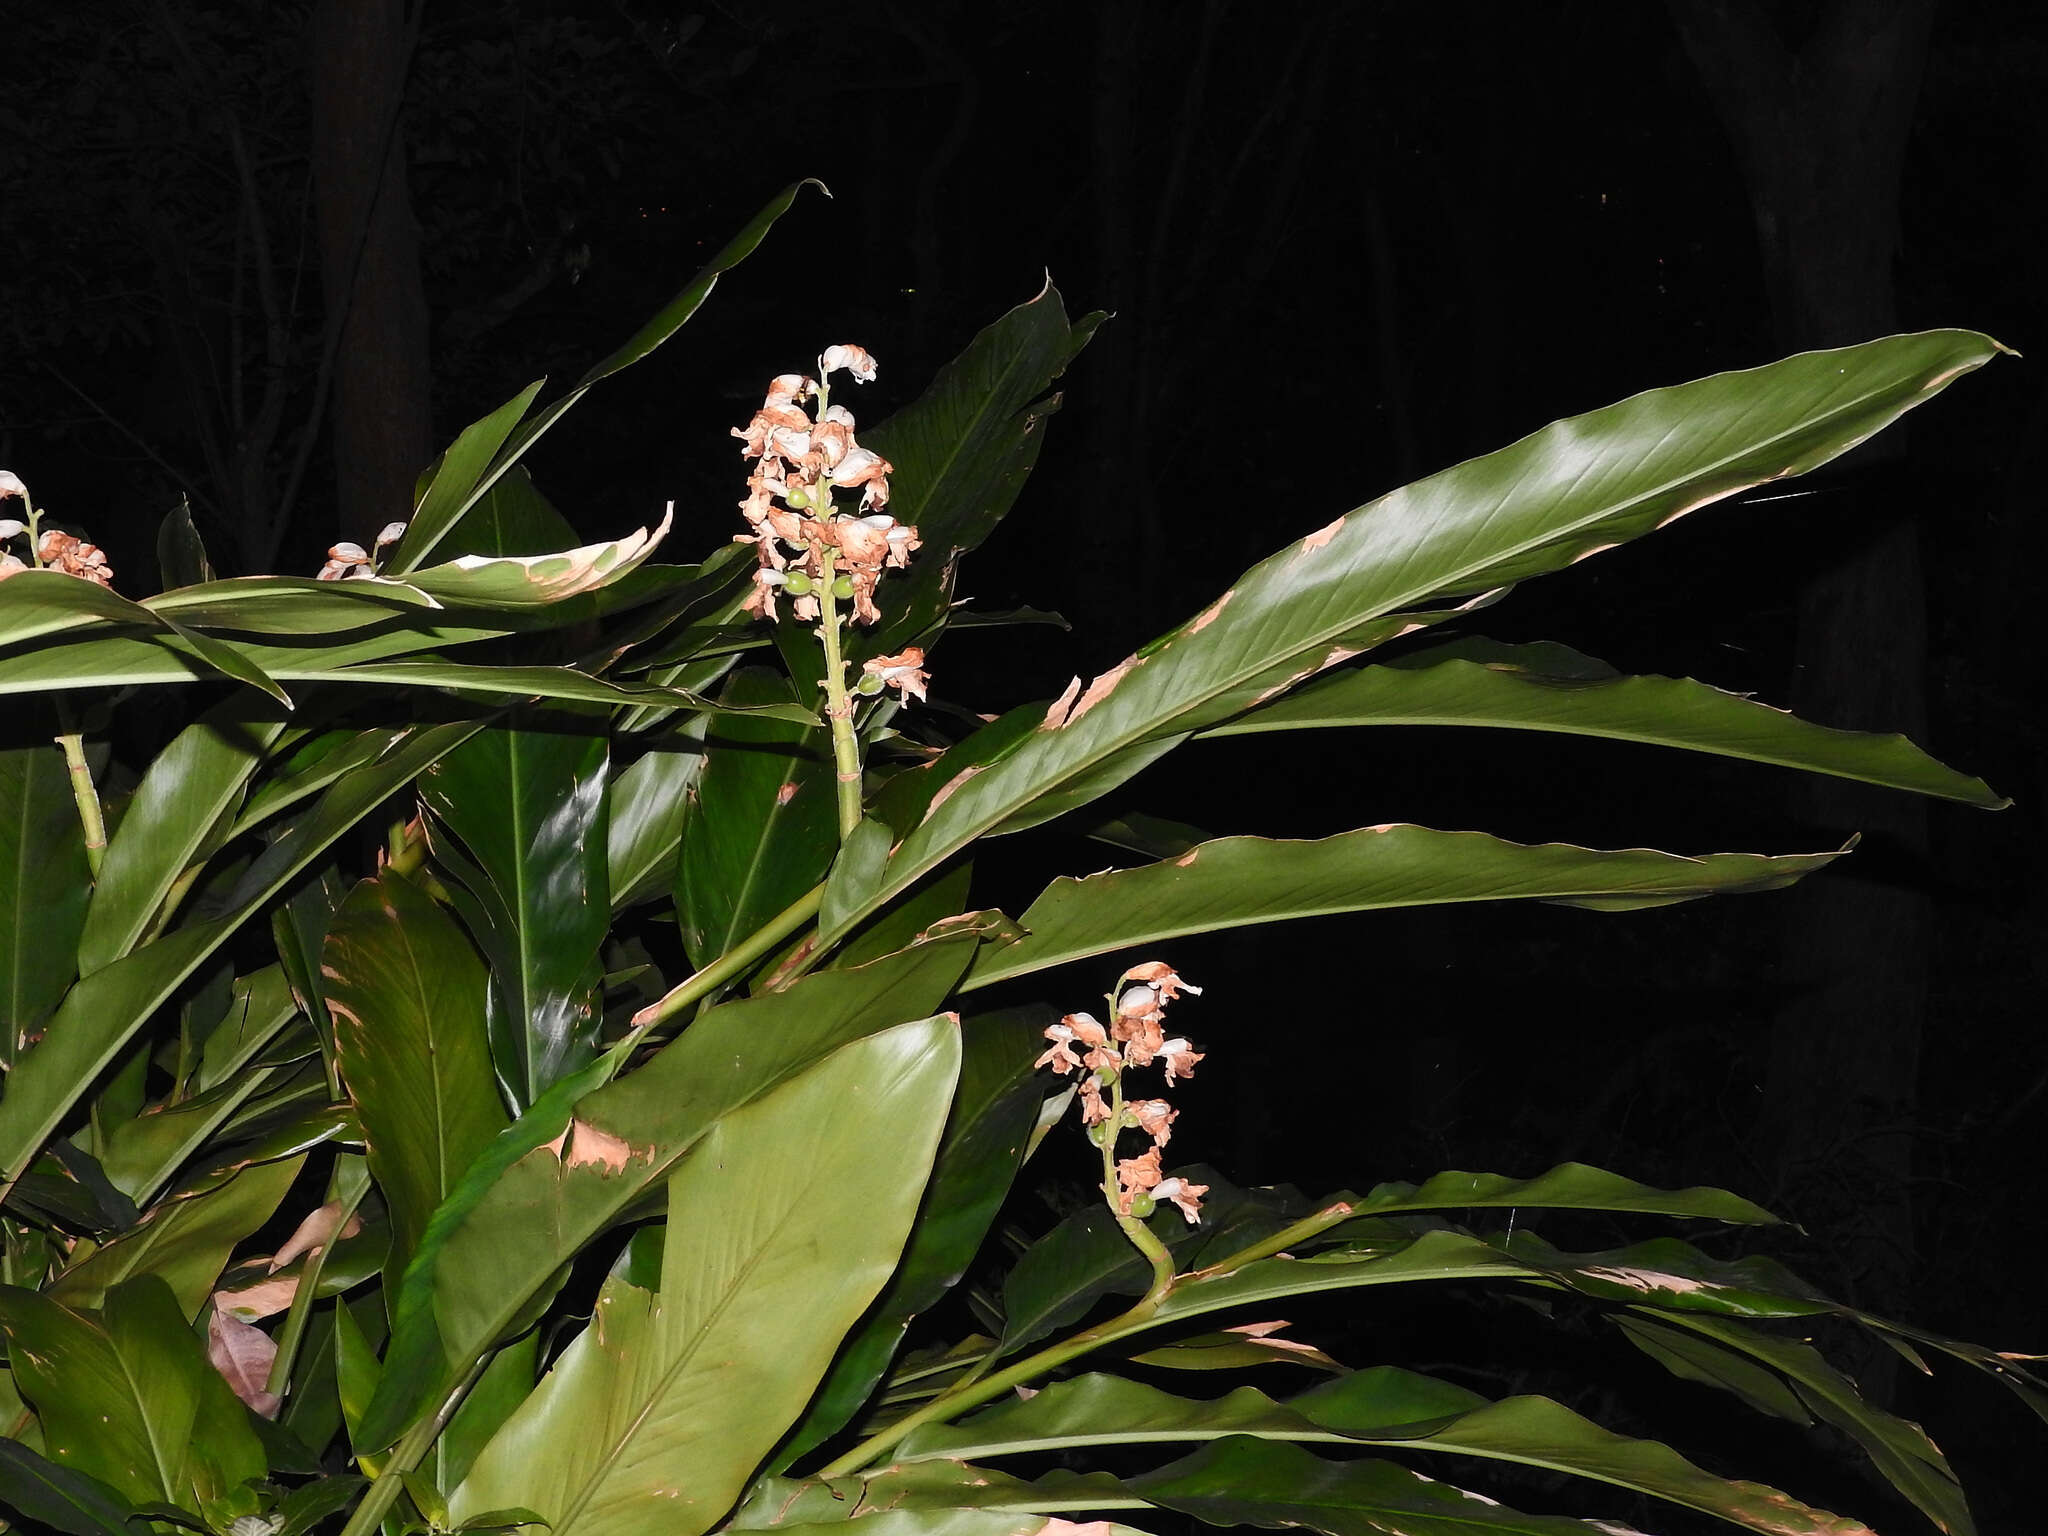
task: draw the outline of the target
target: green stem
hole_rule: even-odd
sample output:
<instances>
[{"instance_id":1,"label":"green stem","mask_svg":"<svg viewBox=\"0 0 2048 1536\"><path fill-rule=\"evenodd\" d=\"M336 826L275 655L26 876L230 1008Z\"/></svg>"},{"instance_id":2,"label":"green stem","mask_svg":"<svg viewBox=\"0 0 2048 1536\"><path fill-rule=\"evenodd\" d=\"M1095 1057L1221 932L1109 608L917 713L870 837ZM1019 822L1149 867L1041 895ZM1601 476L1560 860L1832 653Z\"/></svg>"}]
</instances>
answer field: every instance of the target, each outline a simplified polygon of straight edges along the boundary
<instances>
[{"instance_id":1,"label":"green stem","mask_svg":"<svg viewBox=\"0 0 2048 1536\"><path fill-rule=\"evenodd\" d=\"M1103 1168L1103 1194L1113 1217L1126 1237L1150 1263L1154 1276L1141 1304L1158 1302L1171 1288L1174 1280L1174 1263L1169 1251L1142 1220L1123 1211L1115 1165L1116 1140L1124 1127L1124 1100L1121 1071L1110 1081L1111 1113L1101 1145ZM1113 1018L1115 1000L1111 998Z\"/></svg>"},{"instance_id":2,"label":"green stem","mask_svg":"<svg viewBox=\"0 0 2048 1536\"><path fill-rule=\"evenodd\" d=\"M862 812L861 761L853 723L853 704L845 683L845 668L840 645L840 618L838 601L832 589L834 578L834 550L823 545L816 547L822 574L817 580L822 612L819 630L826 661L826 675L823 680L826 697L825 715L832 735L835 764L839 836L842 844L860 824Z\"/></svg>"},{"instance_id":3,"label":"green stem","mask_svg":"<svg viewBox=\"0 0 2048 1536\"><path fill-rule=\"evenodd\" d=\"M632 1031L613 1050L615 1054L629 1054L651 1028L678 1013L743 972L812 919L820 908L825 888L821 882L744 941L632 1017Z\"/></svg>"},{"instance_id":4,"label":"green stem","mask_svg":"<svg viewBox=\"0 0 2048 1536\"><path fill-rule=\"evenodd\" d=\"M456 1389L448 1395L436 1413L418 1424L400 1441L343 1528L342 1536L372 1536L403 1490L402 1474L414 1470L433 1444L488 1363L488 1355L473 1366Z\"/></svg>"},{"instance_id":5,"label":"green stem","mask_svg":"<svg viewBox=\"0 0 2048 1536\"><path fill-rule=\"evenodd\" d=\"M994 1398L1145 1323L1157 1309L1158 1301L1149 1295L1123 1313L1043 1349L984 1379L957 1387L872 1436L811 1475L815 1479L828 1479L857 1472L925 1423L941 1421Z\"/></svg>"},{"instance_id":6,"label":"green stem","mask_svg":"<svg viewBox=\"0 0 2048 1536\"><path fill-rule=\"evenodd\" d=\"M96 881L100 874L107 845L107 838L101 805L84 751L82 734L66 731L55 739L65 755L71 787L83 832L86 857L90 874ZM66 725L70 724L68 713L60 704L60 720Z\"/></svg>"}]
</instances>

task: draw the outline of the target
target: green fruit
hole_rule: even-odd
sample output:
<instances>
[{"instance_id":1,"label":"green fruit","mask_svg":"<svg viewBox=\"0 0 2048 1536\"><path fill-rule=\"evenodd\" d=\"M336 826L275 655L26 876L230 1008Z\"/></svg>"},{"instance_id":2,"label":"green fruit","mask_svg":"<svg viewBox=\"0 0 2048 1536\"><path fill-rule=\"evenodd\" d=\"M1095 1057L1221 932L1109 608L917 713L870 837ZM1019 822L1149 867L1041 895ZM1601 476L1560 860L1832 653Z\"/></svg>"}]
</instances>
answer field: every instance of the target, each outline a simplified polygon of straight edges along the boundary
<instances>
[{"instance_id":1,"label":"green fruit","mask_svg":"<svg viewBox=\"0 0 2048 1536\"><path fill-rule=\"evenodd\" d=\"M832 592L835 597L841 600L850 600L854 595L854 587L850 578L843 575L838 577L833 581Z\"/></svg>"},{"instance_id":2,"label":"green fruit","mask_svg":"<svg viewBox=\"0 0 2048 1536\"><path fill-rule=\"evenodd\" d=\"M1130 1214L1134 1217L1141 1219L1150 1217L1156 1209L1156 1201L1152 1195L1140 1192L1132 1197Z\"/></svg>"},{"instance_id":3,"label":"green fruit","mask_svg":"<svg viewBox=\"0 0 2048 1536\"><path fill-rule=\"evenodd\" d=\"M873 696L881 693L885 685L881 676L874 673L862 673L856 685L856 690L860 695Z\"/></svg>"},{"instance_id":4,"label":"green fruit","mask_svg":"<svg viewBox=\"0 0 2048 1536\"><path fill-rule=\"evenodd\" d=\"M787 572L784 588L794 596L803 596L809 594L813 589L812 579L801 570Z\"/></svg>"}]
</instances>

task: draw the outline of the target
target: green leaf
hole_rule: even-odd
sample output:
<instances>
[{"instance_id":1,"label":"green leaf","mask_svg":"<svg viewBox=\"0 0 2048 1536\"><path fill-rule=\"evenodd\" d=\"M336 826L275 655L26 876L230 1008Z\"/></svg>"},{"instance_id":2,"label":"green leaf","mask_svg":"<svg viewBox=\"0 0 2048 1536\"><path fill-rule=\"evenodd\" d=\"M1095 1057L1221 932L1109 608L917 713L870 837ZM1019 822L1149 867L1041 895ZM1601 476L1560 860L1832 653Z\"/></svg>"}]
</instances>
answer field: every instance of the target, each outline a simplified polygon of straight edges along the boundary
<instances>
[{"instance_id":1,"label":"green leaf","mask_svg":"<svg viewBox=\"0 0 2048 1536\"><path fill-rule=\"evenodd\" d=\"M692 792L704 763L703 734L709 719L699 715L671 738L675 744L650 749L610 782L607 850L608 882L614 912L667 892L673 884L680 847L692 804Z\"/></svg>"},{"instance_id":2,"label":"green leaf","mask_svg":"<svg viewBox=\"0 0 2048 1536\"><path fill-rule=\"evenodd\" d=\"M1631 1342L1677 1377L1731 1392L1757 1411L1807 1427L1814 1419L1793 1389L1780 1376L1733 1351L1674 1327L1668 1327L1629 1313L1615 1313L1607 1317Z\"/></svg>"},{"instance_id":3,"label":"green leaf","mask_svg":"<svg viewBox=\"0 0 2048 1536\"><path fill-rule=\"evenodd\" d=\"M253 576L216 580L172 590L142 602L152 614L172 617L188 628L299 638L319 638L356 631L393 621L432 622L423 610L439 609L434 599L403 583L380 579L355 579L324 582L312 577Z\"/></svg>"},{"instance_id":4,"label":"green leaf","mask_svg":"<svg viewBox=\"0 0 2048 1536\"><path fill-rule=\"evenodd\" d=\"M1320 671L1430 619L1421 606L1467 597L1551 571L1753 485L1816 468L1851 448L1993 355L1998 344L1974 333L1947 331L1891 338L1651 392L1537 432L1521 442L1391 493L1269 557L1201 614L1094 681L1078 698L977 773L955 775L899 846L876 906L982 835L1035 821L1105 792L1183 736L1261 704Z\"/></svg>"},{"instance_id":5,"label":"green leaf","mask_svg":"<svg viewBox=\"0 0 2048 1536\"><path fill-rule=\"evenodd\" d=\"M133 951L148 932L180 878L219 847L257 771L285 729L285 714L274 706L254 709L245 696L233 695L177 735L149 765L107 847L78 949L80 971L88 974Z\"/></svg>"},{"instance_id":6,"label":"green leaf","mask_svg":"<svg viewBox=\"0 0 2048 1536\"><path fill-rule=\"evenodd\" d=\"M201 536L191 515L189 498L181 494L177 505L158 526L157 549L161 582L166 590L212 581L215 575Z\"/></svg>"},{"instance_id":7,"label":"green leaf","mask_svg":"<svg viewBox=\"0 0 2048 1536\"><path fill-rule=\"evenodd\" d=\"M891 597L885 584L885 624L852 640L853 659L897 651L944 619L954 553L976 549L1012 507L1033 467L1059 398L1044 394L1080 351L1103 316L1096 313L1070 324L1059 293L1048 279L1040 293L982 330L936 377L919 399L863 433L863 440L892 464L890 513L918 529L926 551Z\"/></svg>"},{"instance_id":8,"label":"green leaf","mask_svg":"<svg viewBox=\"0 0 2048 1536\"><path fill-rule=\"evenodd\" d=\"M261 1448L241 1406L212 1367L167 1286L155 1276L142 1276L110 1291L102 1312L79 1311L17 1286L0 1286L0 1328L6 1334L17 1383L38 1412L50 1460L104 1482L130 1502L166 1501L190 1513L267 1470Z\"/></svg>"},{"instance_id":9,"label":"green leaf","mask_svg":"<svg viewBox=\"0 0 2048 1536\"><path fill-rule=\"evenodd\" d=\"M1524 1395L1493 1403L1460 1387L1398 1368L1380 1367L1343 1375L1281 1403L1249 1387L1209 1401L1184 1398L1115 1376L1090 1374L1049 1385L1028 1399L1010 1399L957 1425L931 1425L915 1431L891 1453L896 1462L1055 1453L1081 1447L1175 1441L1212 1441L1239 1434L1284 1441L1377 1444L1498 1460L1599 1481L1720 1517L1768 1536L1840 1536L1838 1516L1814 1509L1773 1488L1715 1477L1661 1443L1616 1435L1548 1398Z\"/></svg>"},{"instance_id":10,"label":"green leaf","mask_svg":"<svg viewBox=\"0 0 2048 1536\"><path fill-rule=\"evenodd\" d=\"M650 354L691 318L715 286L719 276L749 256L806 185L823 185L807 181L787 186L702 269L669 303L618 349L590 369L567 394L547 406L515 431L533 394L529 390L462 434L473 449L494 435L499 444L485 469L473 477L465 473L450 476L450 493L430 509L423 504L387 567L396 575L413 571L470 507L595 383ZM448 467L446 458L435 482ZM469 481L458 495L455 487ZM465 462L474 455L465 450Z\"/></svg>"},{"instance_id":11,"label":"green leaf","mask_svg":"<svg viewBox=\"0 0 2048 1536\"><path fill-rule=\"evenodd\" d=\"M595 1057L602 976L598 956L610 919L605 819L608 754L604 734L572 734L578 720L551 722L559 728L489 728L447 755L420 776L419 789L425 803L467 856L440 842L436 855L468 894L459 906L490 963L488 1036L499 1079L515 1109L525 1109L548 1087Z\"/></svg>"},{"instance_id":12,"label":"green leaf","mask_svg":"<svg viewBox=\"0 0 2048 1536\"><path fill-rule=\"evenodd\" d=\"M293 1490L278 1506L277 1513L282 1522L274 1536L304 1536L325 1520L351 1507L367 1484L365 1478L345 1473L322 1476Z\"/></svg>"},{"instance_id":13,"label":"green leaf","mask_svg":"<svg viewBox=\"0 0 2048 1536\"><path fill-rule=\"evenodd\" d=\"M462 430L433 467L401 539L385 561L385 570L399 576L417 569L434 552L476 500L479 485L505 442L524 416L545 383L544 379L535 381L490 414Z\"/></svg>"},{"instance_id":14,"label":"green leaf","mask_svg":"<svg viewBox=\"0 0 2048 1536\"><path fill-rule=\"evenodd\" d=\"M272 1219L304 1164L304 1157L291 1157L243 1168L224 1180L210 1177L157 1203L140 1224L65 1268L48 1287L50 1297L79 1310L100 1306L110 1290L139 1275L156 1276L168 1286L180 1313L188 1320L195 1317L217 1284L235 1248Z\"/></svg>"},{"instance_id":15,"label":"green leaf","mask_svg":"<svg viewBox=\"0 0 2048 1536\"><path fill-rule=\"evenodd\" d=\"M1343 1369L1332 1357L1311 1345L1284 1337L1279 1331L1288 1325L1284 1321L1249 1325L1191 1336L1129 1356L1133 1363L1162 1369L1196 1371L1237 1370L1266 1365L1293 1365L1312 1369L1335 1371Z\"/></svg>"},{"instance_id":16,"label":"green leaf","mask_svg":"<svg viewBox=\"0 0 2048 1536\"><path fill-rule=\"evenodd\" d=\"M721 704L746 708L778 706L798 714L798 720L765 717L720 719L707 739L705 760L695 785L692 835L681 845L674 896L685 946L694 966L708 965L822 880L838 846L833 766L821 722L798 707L788 681L761 668L734 672L722 693Z\"/></svg>"},{"instance_id":17,"label":"green leaf","mask_svg":"<svg viewBox=\"0 0 2048 1536\"><path fill-rule=\"evenodd\" d=\"M496 1140L437 1212L399 1290L383 1383L362 1427L361 1448L383 1448L449 1392L476 1357L512 1332L531 1302L558 1284L561 1268L671 1170L720 1117L770 1091L847 1042L933 1011L956 985L979 938L972 928L957 928L863 967L818 972L784 991L731 1001L706 1011L641 1069L595 1091L577 1079L566 1080ZM614 1169L595 1150L621 1144L632 1151L622 1166Z\"/></svg>"},{"instance_id":18,"label":"green leaf","mask_svg":"<svg viewBox=\"0 0 2048 1536\"><path fill-rule=\"evenodd\" d=\"M539 608L602 589L624 578L651 556L670 530L672 517L667 515L652 531L644 527L623 538L553 553L515 556L464 555L448 563L412 572L406 584L447 605L488 608Z\"/></svg>"},{"instance_id":19,"label":"green leaf","mask_svg":"<svg viewBox=\"0 0 2048 1536\"><path fill-rule=\"evenodd\" d=\"M482 722L463 721L418 729L374 764L338 780L311 811L254 862L230 896L228 915L182 927L80 980L51 1018L44 1043L20 1059L0 1100L0 1166L9 1182L25 1170L42 1144L159 1007L190 979L246 920L313 863L338 838L431 763L482 727Z\"/></svg>"},{"instance_id":20,"label":"green leaf","mask_svg":"<svg viewBox=\"0 0 2048 1536\"><path fill-rule=\"evenodd\" d=\"M893 1277L838 1355L805 1416L776 1458L787 1466L847 1425L882 1377L914 1318L951 1292L976 1254L1021 1165L1045 1087L1031 1066L1046 1012L1042 1010L989 1015L967 1020L962 1028L960 1080L918 1219Z\"/></svg>"},{"instance_id":21,"label":"green leaf","mask_svg":"<svg viewBox=\"0 0 2048 1536\"><path fill-rule=\"evenodd\" d=\"M75 958L92 888L78 815L62 753L45 741L0 749L0 1062L12 1063L23 1038L36 1036L76 974Z\"/></svg>"},{"instance_id":22,"label":"green leaf","mask_svg":"<svg viewBox=\"0 0 2048 1536\"><path fill-rule=\"evenodd\" d=\"M1014 945L984 952L965 985L969 990L1089 956L1191 934L1295 917L1460 902L1536 899L1613 908L1654 905L1715 894L1780 888L1833 861L1839 854L1776 856L1723 853L1688 858L1646 849L1603 851L1558 844L1524 845L1476 832L1447 832L1396 823L1303 842L1238 836L1204 843L1173 860L1080 878L1054 880L1019 919L1028 936Z\"/></svg>"},{"instance_id":23,"label":"green leaf","mask_svg":"<svg viewBox=\"0 0 2048 1536\"><path fill-rule=\"evenodd\" d=\"M16 1439L0 1439L0 1501L13 1515L73 1536L136 1536L126 1522L132 1512L129 1502L103 1481L45 1459Z\"/></svg>"},{"instance_id":24,"label":"green leaf","mask_svg":"<svg viewBox=\"0 0 2048 1536\"><path fill-rule=\"evenodd\" d=\"M1734 1224L1776 1224L1779 1218L1749 1201L1727 1191L1705 1186L1663 1191L1585 1164L1568 1161L1527 1180L1493 1174L1447 1171L1432 1176L1419 1186L1397 1181L1378 1185L1366 1196L1343 1196L1360 1218L1415 1212L1486 1208L1588 1210L1710 1219ZM1348 1233L1348 1223L1323 1234L1323 1240L1343 1241Z\"/></svg>"},{"instance_id":25,"label":"green leaf","mask_svg":"<svg viewBox=\"0 0 2048 1536\"><path fill-rule=\"evenodd\" d=\"M537 555L572 547L577 537L574 527L536 487L526 466L516 465L498 479L470 508L438 550L443 561L464 555L505 556Z\"/></svg>"},{"instance_id":26,"label":"green leaf","mask_svg":"<svg viewBox=\"0 0 2048 1536\"><path fill-rule=\"evenodd\" d=\"M537 1510L558 1536L698 1536L732 1506L759 1463L801 1410L843 1336L891 1275L920 1200L959 1063L956 1024L943 1016L894 1028L844 1046L772 1093L719 1119L669 1181L669 1229L679 1233L717 1233L718 1241L669 1243L658 1297L614 1280L599 1297L597 1318L482 1453L452 1504L456 1517L514 1504Z\"/></svg>"},{"instance_id":27,"label":"green leaf","mask_svg":"<svg viewBox=\"0 0 2048 1536\"><path fill-rule=\"evenodd\" d=\"M1386 1461L1324 1462L1291 1445L1239 1435L1208 1445L1171 1466L1127 1480L1125 1485L1150 1501L1219 1526L1298 1527L1332 1536L1467 1536L1486 1531L1508 1536L1606 1536L1614 1526L1564 1517L1530 1515Z\"/></svg>"},{"instance_id":28,"label":"green leaf","mask_svg":"<svg viewBox=\"0 0 2048 1536\"><path fill-rule=\"evenodd\" d=\"M1854 1384L1808 1344L1773 1335L1730 1319L1693 1315L1658 1314L1664 1320L1754 1359L1789 1378L1801 1402L1812 1413L1858 1441L1878 1472L1949 1536L1973 1536L1975 1526L1962 1490L1947 1460L1919 1426L1866 1401Z\"/></svg>"},{"instance_id":29,"label":"green leaf","mask_svg":"<svg viewBox=\"0 0 2048 1536\"><path fill-rule=\"evenodd\" d=\"M371 1171L391 1210L395 1233L394 1269L418 1248L429 1218L478 1154L508 1122L497 1096L485 1030L485 969L453 918L401 877L388 873L358 885L336 915L321 958L329 1011L334 1020L337 1056L363 1125Z\"/></svg>"},{"instance_id":30,"label":"green leaf","mask_svg":"<svg viewBox=\"0 0 2048 1536\"><path fill-rule=\"evenodd\" d=\"M205 1041L216 1086L158 1105L114 1128L102 1158L110 1182L133 1199L147 1202L251 1096L280 1084L288 1068L248 1069L253 1059L276 1039L297 1014L297 1004L278 965L237 980L227 1019Z\"/></svg>"},{"instance_id":31,"label":"green leaf","mask_svg":"<svg viewBox=\"0 0 2048 1536\"><path fill-rule=\"evenodd\" d=\"M885 824L871 817L863 817L841 847L830 868L818 920L821 927L833 927L842 914L857 909L881 882L893 836Z\"/></svg>"},{"instance_id":32,"label":"green leaf","mask_svg":"<svg viewBox=\"0 0 2048 1536\"><path fill-rule=\"evenodd\" d=\"M1845 731L1812 723L1762 703L1689 679L1622 675L1606 664L1554 643L1507 645L1473 637L1449 642L1380 665L1330 674L1283 698L1200 733L1203 738L1258 732L1359 725L1485 726L1576 734L1674 747L1822 773L1994 809L2011 804L1978 779L1950 770L1901 735Z\"/></svg>"}]
</instances>

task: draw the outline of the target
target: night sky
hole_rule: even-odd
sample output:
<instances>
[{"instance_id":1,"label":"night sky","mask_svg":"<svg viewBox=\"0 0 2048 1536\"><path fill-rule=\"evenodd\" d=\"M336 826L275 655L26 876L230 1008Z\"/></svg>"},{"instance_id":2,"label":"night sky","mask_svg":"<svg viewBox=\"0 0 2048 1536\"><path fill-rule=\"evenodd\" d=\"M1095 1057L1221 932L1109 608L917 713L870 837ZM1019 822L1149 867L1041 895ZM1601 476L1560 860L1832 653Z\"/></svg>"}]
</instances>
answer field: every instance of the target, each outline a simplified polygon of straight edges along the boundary
<instances>
[{"instance_id":1,"label":"night sky","mask_svg":"<svg viewBox=\"0 0 2048 1536\"><path fill-rule=\"evenodd\" d=\"M435 1L413 53L401 133L425 276L436 444L543 373L565 382L631 330L785 183L822 180L663 352L594 393L531 457L536 480L585 535L612 538L678 502L677 560L727 538L743 480L731 438L766 380L847 339L881 359L863 422L909 399L976 330L1053 279L1072 313L1115 312L1071 371L1032 486L960 583L980 606L1057 608L1074 626L960 634L937 655L937 689L977 711L1053 694L1205 605L1243 566L1384 490L1611 399L1788 352L1735 143L1663 4L1247 4L1245 0L753 5ZM1790 482L1524 588L1472 626L1495 639L1560 639L1626 670L1689 675L1785 704L1799 687L1799 593L1876 527L1918 530L1927 636L1900 664L1925 681L1922 744L2018 801L2003 814L1931 806L1922 847L1871 842L1877 881L1927 902L1912 1096L1865 1109L1911 1145L1906 1188L1871 1191L1780 1156L1771 1076L1792 898L1769 894L1619 916L1525 906L1350 917L1182 943L1168 958L1210 991L1177 1019L1213 1052L1175 1140L1246 1181L1358 1187L1453 1166L1523 1174L1574 1157L1658 1183L1725 1182L1808 1226L1775 1248L1823 1282L2003 1349L2048 1345L2039 1220L2048 1060L2041 1033L2045 829L2038 612L2048 392L2035 361L2002 359L1911 418L1902 457ZM308 435L321 308L308 201L307 5L167 0L184 52L140 0L3 4L11 86L0 102L0 459L130 572L151 569L156 523L183 489L224 568L236 568L235 515L193 400L251 380L248 187L269 232L290 370L263 495L306 466L279 563L310 573L334 536L364 538L400 509L338 506L329 439ZM1778 771L1635 748L1479 731L1261 736L1182 751L1105 802L1229 833L1314 836L1396 819L1593 845L1786 852L1836 846L1854 826L1814 812ZM1949 0L1916 49L1893 268L1898 329L1966 325L2035 356L2048 346L2040 238L2048 226L2048 12L2027 0ZM2000 1452L2036 1429L1990 1385L1953 1373L1895 1390L1978 1485L1987 1531L2001 1530ZM1051 874L1105 868L1116 856L1063 824L1011 840L984 863L982 899L1017 910ZM1907 1210L1911 1252L1876 1280L1830 1251L1866 1204ZM1813 44L1851 3L1760 6L1788 50Z\"/></svg>"}]
</instances>

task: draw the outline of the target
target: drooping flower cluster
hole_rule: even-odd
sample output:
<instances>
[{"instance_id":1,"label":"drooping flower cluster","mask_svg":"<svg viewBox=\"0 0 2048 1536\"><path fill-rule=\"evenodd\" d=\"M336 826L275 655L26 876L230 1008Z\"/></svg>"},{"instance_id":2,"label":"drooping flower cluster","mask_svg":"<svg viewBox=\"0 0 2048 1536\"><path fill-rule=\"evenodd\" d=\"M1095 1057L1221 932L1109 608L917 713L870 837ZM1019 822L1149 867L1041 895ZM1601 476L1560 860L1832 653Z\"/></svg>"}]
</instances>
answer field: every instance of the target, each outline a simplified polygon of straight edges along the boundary
<instances>
[{"instance_id":1,"label":"drooping flower cluster","mask_svg":"<svg viewBox=\"0 0 2048 1536\"><path fill-rule=\"evenodd\" d=\"M315 578L322 581L334 581L374 575L385 551L402 537L407 527L407 523L394 521L386 525L376 539L373 552L367 552L358 544L347 541L338 542L328 550L328 558Z\"/></svg>"},{"instance_id":2,"label":"drooping flower cluster","mask_svg":"<svg viewBox=\"0 0 2048 1536\"><path fill-rule=\"evenodd\" d=\"M772 380L762 405L745 428L734 428L745 458L755 461L740 509L752 531L738 538L756 545L760 561L747 611L774 620L779 592L790 595L797 619L810 622L820 617L820 586L844 582L835 595L851 600L857 620L871 625L880 619L873 595L885 567L904 568L919 545L917 531L886 514L891 464L855 441L855 418L843 406L829 403L829 375L843 369L859 382L871 382L877 374L875 360L860 346L829 347L818 359L819 379L788 373ZM922 652L882 660L906 668L903 679L884 679L910 693L909 675L922 660ZM858 513L840 513L834 505L834 490L861 490Z\"/></svg>"},{"instance_id":3,"label":"drooping flower cluster","mask_svg":"<svg viewBox=\"0 0 2048 1536\"><path fill-rule=\"evenodd\" d=\"M113 574L102 549L72 534L46 527L34 536L33 565L71 575L111 589ZM31 534L37 515L31 507L29 523L13 518L0 519L0 580L32 568L31 564L7 547L20 537ZM29 503L28 488L18 476L8 471L0 471L0 503L15 497Z\"/></svg>"},{"instance_id":4,"label":"drooping flower cluster","mask_svg":"<svg viewBox=\"0 0 2048 1536\"><path fill-rule=\"evenodd\" d=\"M1205 1053L1195 1051L1186 1037L1164 1035L1164 1009L1182 994L1199 995L1202 990L1187 983L1163 962L1148 962L1125 972L1111 998L1112 1018L1107 1028L1088 1012L1069 1014L1043 1032L1053 1044L1033 1064L1063 1073L1084 1072L1079 1085L1083 1124L1100 1147L1111 1148L1121 1132L1136 1129L1153 1143L1139 1156L1114 1161L1116 1210L1123 1216L1148 1216L1160 1200L1171 1200L1191 1225L1199 1219L1200 1201L1208 1186L1164 1175L1160 1158L1180 1112L1163 1098L1134 1099L1125 1097L1125 1072L1162 1063L1167 1083L1189 1078Z\"/></svg>"}]
</instances>

